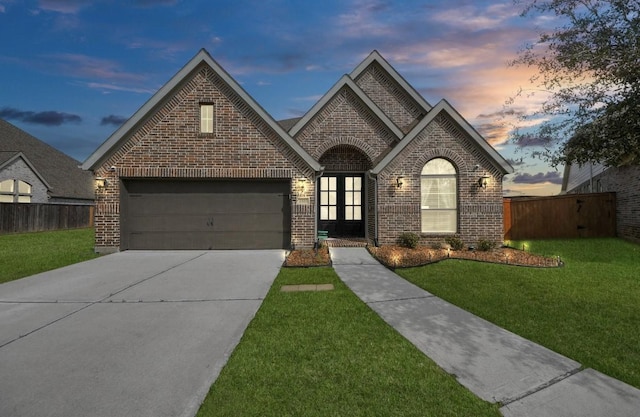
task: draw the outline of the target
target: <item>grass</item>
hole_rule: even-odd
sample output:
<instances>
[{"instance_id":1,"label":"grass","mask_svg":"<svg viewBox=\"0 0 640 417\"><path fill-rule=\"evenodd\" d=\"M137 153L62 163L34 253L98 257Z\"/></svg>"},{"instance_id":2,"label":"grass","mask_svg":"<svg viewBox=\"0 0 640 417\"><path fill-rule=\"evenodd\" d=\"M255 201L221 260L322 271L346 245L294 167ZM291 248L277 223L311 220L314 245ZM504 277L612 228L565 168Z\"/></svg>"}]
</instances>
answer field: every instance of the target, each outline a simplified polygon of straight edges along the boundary
<instances>
[{"instance_id":1,"label":"grass","mask_svg":"<svg viewBox=\"0 0 640 417\"><path fill-rule=\"evenodd\" d=\"M94 254L94 229L75 229L58 231L0 235L0 283L6 282L75 263L94 258L98 255Z\"/></svg>"},{"instance_id":2,"label":"grass","mask_svg":"<svg viewBox=\"0 0 640 417\"><path fill-rule=\"evenodd\" d=\"M199 410L198 416L401 416L499 416L498 406L482 401L460 385L384 322L346 287L331 268L287 269L283 268L258 312ZM281 285L315 284L330 283L336 287L335 291L287 293L280 292Z\"/></svg>"},{"instance_id":3,"label":"grass","mask_svg":"<svg viewBox=\"0 0 640 417\"><path fill-rule=\"evenodd\" d=\"M514 242L513 246L521 248L525 243L527 250L547 256L560 256L566 263L566 267L547 269L527 268L453 260L449 260L428 266L395 271L401 276L434 294L515 333L534 341L590 367L640 388L640 333L637 328L640 321L640 246L618 239L581 239Z\"/></svg>"}]
</instances>

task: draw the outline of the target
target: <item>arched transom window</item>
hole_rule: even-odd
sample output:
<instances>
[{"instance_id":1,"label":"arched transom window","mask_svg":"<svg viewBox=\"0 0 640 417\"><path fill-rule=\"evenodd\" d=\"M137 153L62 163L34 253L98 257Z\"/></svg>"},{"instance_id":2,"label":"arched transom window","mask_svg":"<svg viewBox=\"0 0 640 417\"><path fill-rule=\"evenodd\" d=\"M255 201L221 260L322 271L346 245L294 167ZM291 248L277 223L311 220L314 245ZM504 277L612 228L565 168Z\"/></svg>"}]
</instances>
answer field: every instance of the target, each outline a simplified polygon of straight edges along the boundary
<instances>
[{"instance_id":1,"label":"arched transom window","mask_svg":"<svg viewBox=\"0 0 640 417\"><path fill-rule=\"evenodd\" d=\"M0 181L0 202L5 203L12 203L16 202L21 203L31 203L31 185L21 180L16 180L10 179L8 180Z\"/></svg>"},{"instance_id":2,"label":"arched transom window","mask_svg":"<svg viewBox=\"0 0 640 417\"><path fill-rule=\"evenodd\" d=\"M453 233L457 232L457 175L455 166L447 160L442 158L435 158L426 163L422 170L421 177L421 206L422 228L422 233Z\"/></svg>"}]
</instances>

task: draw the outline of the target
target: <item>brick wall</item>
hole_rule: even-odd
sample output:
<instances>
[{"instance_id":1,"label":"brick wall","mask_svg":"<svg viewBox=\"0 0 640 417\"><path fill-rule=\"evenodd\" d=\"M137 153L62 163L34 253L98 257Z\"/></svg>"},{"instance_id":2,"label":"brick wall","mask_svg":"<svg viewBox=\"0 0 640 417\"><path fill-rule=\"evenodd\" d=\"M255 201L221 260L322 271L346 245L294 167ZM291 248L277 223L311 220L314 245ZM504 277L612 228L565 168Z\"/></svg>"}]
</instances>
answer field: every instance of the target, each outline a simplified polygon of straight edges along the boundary
<instances>
[{"instance_id":1,"label":"brick wall","mask_svg":"<svg viewBox=\"0 0 640 417\"><path fill-rule=\"evenodd\" d=\"M406 134L413 127L417 120L421 119L424 115L424 111L387 73L375 62L359 75L355 82L384 113Z\"/></svg>"},{"instance_id":2,"label":"brick wall","mask_svg":"<svg viewBox=\"0 0 640 417\"><path fill-rule=\"evenodd\" d=\"M616 209L617 225L616 230L617 236L636 241L640 241L640 166L636 166L614 167L606 169L606 170L593 178L593 181L588 181L570 191L573 193L596 192L616 192Z\"/></svg>"},{"instance_id":3,"label":"brick wall","mask_svg":"<svg viewBox=\"0 0 640 417\"><path fill-rule=\"evenodd\" d=\"M378 177L378 206L379 244L394 244L401 232L412 232L420 234L422 243L427 245L444 242L445 235L421 233L421 171L425 164L433 158L445 158L455 166L457 171L458 204L458 231L455 235L467 245L475 245L479 239L486 239L496 242L502 242L502 174L479 151L471 138L467 137L448 116L440 115L422 131ZM478 179L485 174L491 176L486 190L478 187ZM396 178L402 175L404 184L401 189L396 186Z\"/></svg>"},{"instance_id":4,"label":"brick wall","mask_svg":"<svg viewBox=\"0 0 640 417\"><path fill-rule=\"evenodd\" d=\"M292 239L298 246L312 246L314 214L310 208L314 205L313 173L294 151L288 147L266 123L210 69L203 65L188 77L175 92L126 137L124 144L96 171L96 175L106 177L110 185L96 194L96 247L105 251L117 249L120 244L119 204L120 178L270 178L291 179L292 193L297 195L298 179L305 179L308 184L304 193L309 200L298 198L292 201L293 206ZM200 134L200 103L213 103L215 107L214 134Z\"/></svg>"}]
</instances>

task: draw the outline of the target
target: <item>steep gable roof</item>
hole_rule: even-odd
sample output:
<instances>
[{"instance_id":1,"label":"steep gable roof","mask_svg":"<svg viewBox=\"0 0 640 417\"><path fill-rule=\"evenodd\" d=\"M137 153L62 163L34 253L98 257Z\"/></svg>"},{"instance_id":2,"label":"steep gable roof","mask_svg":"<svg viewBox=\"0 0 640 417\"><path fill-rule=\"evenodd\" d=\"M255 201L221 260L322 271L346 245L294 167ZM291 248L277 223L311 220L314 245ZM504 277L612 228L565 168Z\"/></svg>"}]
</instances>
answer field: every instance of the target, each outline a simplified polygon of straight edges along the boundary
<instances>
[{"instance_id":1,"label":"steep gable roof","mask_svg":"<svg viewBox=\"0 0 640 417\"><path fill-rule=\"evenodd\" d=\"M43 183L49 188L50 197L90 200L94 199L93 180L91 174L80 169L79 162L4 120L0 119L0 151L4 156L4 161L0 161L0 165L7 165L9 160L22 157L37 175L43 179Z\"/></svg>"},{"instance_id":2,"label":"steep gable roof","mask_svg":"<svg viewBox=\"0 0 640 417\"><path fill-rule=\"evenodd\" d=\"M290 135L294 137L298 133L302 130L307 123L312 120L315 115L319 113L326 104L331 100L345 87L350 89L376 116L396 137L399 141L403 136L403 133L375 103L362 91L348 75L343 75L333 87L289 130Z\"/></svg>"},{"instance_id":3,"label":"steep gable roof","mask_svg":"<svg viewBox=\"0 0 640 417\"><path fill-rule=\"evenodd\" d=\"M203 63L207 65L276 133L285 144L289 147L311 168L316 171L320 171L321 167L318 162L313 159L250 95L218 64L205 49L201 49L185 66L151 97L144 105L85 160L82 167L88 170L94 170L116 150L127 137L128 133L134 129L158 106L162 104L171 94L197 67Z\"/></svg>"},{"instance_id":4,"label":"steep gable roof","mask_svg":"<svg viewBox=\"0 0 640 417\"><path fill-rule=\"evenodd\" d=\"M38 178L45 186L49 190L52 188L45 179L38 171L34 166L22 152L4 151L0 151L0 171L7 166L8 166L20 158Z\"/></svg>"},{"instance_id":5,"label":"steep gable roof","mask_svg":"<svg viewBox=\"0 0 640 417\"><path fill-rule=\"evenodd\" d=\"M429 112L413 129L407 136L386 155L380 161L371 171L372 175L377 175L399 155L434 119L441 113L445 113L475 142L478 147L493 164L498 169L504 174L514 173L513 167L490 145L486 141L447 101L443 99L434 107Z\"/></svg>"},{"instance_id":6,"label":"steep gable roof","mask_svg":"<svg viewBox=\"0 0 640 417\"><path fill-rule=\"evenodd\" d=\"M368 68L373 64L376 63L382 67L391 78L404 89L407 94L423 109L426 114L433 107L393 68L382 56L377 50L373 50L350 74L350 77L355 80Z\"/></svg>"}]
</instances>

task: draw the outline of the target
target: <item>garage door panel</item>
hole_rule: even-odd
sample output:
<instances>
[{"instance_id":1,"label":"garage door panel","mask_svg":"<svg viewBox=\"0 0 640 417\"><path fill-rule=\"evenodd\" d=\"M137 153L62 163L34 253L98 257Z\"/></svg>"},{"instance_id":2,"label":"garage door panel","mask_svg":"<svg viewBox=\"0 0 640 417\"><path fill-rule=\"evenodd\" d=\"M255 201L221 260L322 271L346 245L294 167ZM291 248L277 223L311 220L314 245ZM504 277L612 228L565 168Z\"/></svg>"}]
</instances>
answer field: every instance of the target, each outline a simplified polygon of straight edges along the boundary
<instances>
[{"instance_id":1,"label":"garage door panel","mask_svg":"<svg viewBox=\"0 0 640 417\"><path fill-rule=\"evenodd\" d=\"M151 194L147 195L137 194L130 197L130 211L139 215L183 215L209 213L214 214L227 213L232 210L241 213L277 213L282 215L284 205L288 203L288 196L282 195L249 194L245 195L229 194L214 195L198 194L180 194L176 195L164 194Z\"/></svg>"},{"instance_id":2,"label":"garage door panel","mask_svg":"<svg viewBox=\"0 0 640 417\"><path fill-rule=\"evenodd\" d=\"M291 210L289 197L290 181L190 181L124 180L121 214L122 236L122 249L260 249L285 248L289 246L291 235Z\"/></svg>"}]
</instances>

